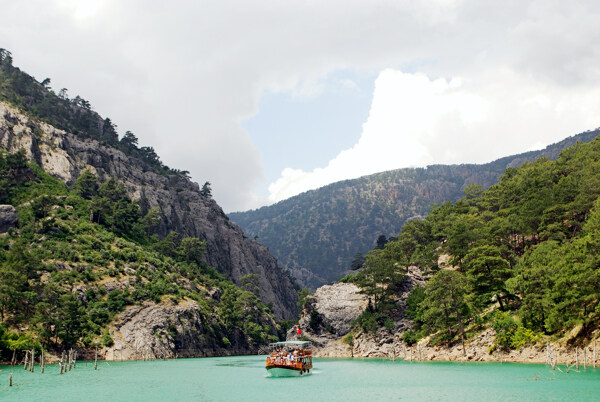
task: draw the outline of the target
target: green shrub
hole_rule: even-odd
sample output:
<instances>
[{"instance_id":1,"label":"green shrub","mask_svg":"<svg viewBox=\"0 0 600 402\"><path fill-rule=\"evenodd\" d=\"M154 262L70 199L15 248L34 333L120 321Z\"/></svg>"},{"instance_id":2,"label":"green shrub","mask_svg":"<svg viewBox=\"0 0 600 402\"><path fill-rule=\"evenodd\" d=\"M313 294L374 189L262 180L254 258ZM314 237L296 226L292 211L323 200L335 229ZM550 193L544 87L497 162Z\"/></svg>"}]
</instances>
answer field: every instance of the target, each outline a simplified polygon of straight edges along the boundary
<instances>
[{"instance_id":1,"label":"green shrub","mask_svg":"<svg viewBox=\"0 0 600 402\"><path fill-rule=\"evenodd\" d=\"M511 348L512 338L514 334L518 327L518 324L508 312L503 312L497 311L493 319L492 326L496 333L496 337L494 343L503 349L507 349Z\"/></svg>"},{"instance_id":2,"label":"green shrub","mask_svg":"<svg viewBox=\"0 0 600 402\"><path fill-rule=\"evenodd\" d=\"M352 333L348 333L342 340L342 342L348 345L353 346L354 342L354 334Z\"/></svg>"},{"instance_id":3,"label":"green shrub","mask_svg":"<svg viewBox=\"0 0 600 402\"><path fill-rule=\"evenodd\" d=\"M341 283L354 283L356 280L356 274L347 274L347 275L341 278L338 282Z\"/></svg>"},{"instance_id":4,"label":"green shrub","mask_svg":"<svg viewBox=\"0 0 600 402\"><path fill-rule=\"evenodd\" d=\"M493 327L496 332L495 345L503 349L519 349L528 344L536 342L540 339L540 336L530 329L528 329L519 324L508 312L496 312L493 321Z\"/></svg>"},{"instance_id":5,"label":"green shrub","mask_svg":"<svg viewBox=\"0 0 600 402\"><path fill-rule=\"evenodd\" d=\"M395 324L390 319L388 315L382 312L374 312L367 308L357 319L357 324L362 328L364 332L375 334L379 328L385 327L387 329L392 329Z\"/></svg>"},{"instance_id":6,"label":"green shrub","mask_svg":"<svg viewBox=\"0 0 600 402\"><path fill-rule=\"evenodd\" d=\"M511 341L511 346L516 349L519 349L528 344L534 343L540 340L541 336L530 329L524 328L523 326L519 326L513 335Z\"/></svg>"},{"instance_id":7,"label":"green shrub","mask_svg":"<svg viewBox=\"0 0 600 402\"><path fill-rule=\"evenodd\" d=\"M128 294L119 289L115 289L109 293L107 303L108 310L116 313L120 312L124 310L125 305L129 304Z\"/></svg>"},{"instance_id":8,"label":"green shrub","mask_svg":"<svg viewBox=\"0 0 600 402\"><path fill-rule=\"evenodd\" d=\"M103 346L108 347L110 347L114 345L114 341L113 339L108 332L109 331L104 331L102 339L102 342Z\"/></svg>"},{"instance_id":9,"label":"green shrub","mask_svg":"<svg viewBox=\"0 0 600 402\"><path fill-rule=\"evenodd\" d=\"M403 340L407 345L411 346L418 342L419 338L416 332L412 330L408 330L404 332L403 336Z\"/></svg>"}]
</instances>

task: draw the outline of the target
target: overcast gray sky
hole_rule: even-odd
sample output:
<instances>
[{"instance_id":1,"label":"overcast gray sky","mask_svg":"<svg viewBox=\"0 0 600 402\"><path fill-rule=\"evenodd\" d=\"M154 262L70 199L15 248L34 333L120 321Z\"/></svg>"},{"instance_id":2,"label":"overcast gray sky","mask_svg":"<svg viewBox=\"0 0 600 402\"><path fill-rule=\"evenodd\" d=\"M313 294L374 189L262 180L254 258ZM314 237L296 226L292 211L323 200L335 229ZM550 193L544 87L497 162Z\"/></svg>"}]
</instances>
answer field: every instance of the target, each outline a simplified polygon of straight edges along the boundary
<instances>
[{"instance_id":1,"label":"overcast gray sky","mask_svg":"<svg viewBox=\"0 0 600 402\"><path fill-rule=\"evenodd\" d=\"M50 76L53 89L67 88L70 96L81 95L102 115L115 121L121 134L130 129L138 136L140 145L153 146L168 166L190 171L195 182L211 181L215 198L227 211L242 210L270 203L331 182L395 168L441 163L486 162L506 155L539 148L573 134L600 126L600 1L500 1L468 0L387 1L383 0L297 1L161 1L63 0L16 1L0 0L0 46L13 52L14 63L40 80Z\"/></svg>"}]
</instances>

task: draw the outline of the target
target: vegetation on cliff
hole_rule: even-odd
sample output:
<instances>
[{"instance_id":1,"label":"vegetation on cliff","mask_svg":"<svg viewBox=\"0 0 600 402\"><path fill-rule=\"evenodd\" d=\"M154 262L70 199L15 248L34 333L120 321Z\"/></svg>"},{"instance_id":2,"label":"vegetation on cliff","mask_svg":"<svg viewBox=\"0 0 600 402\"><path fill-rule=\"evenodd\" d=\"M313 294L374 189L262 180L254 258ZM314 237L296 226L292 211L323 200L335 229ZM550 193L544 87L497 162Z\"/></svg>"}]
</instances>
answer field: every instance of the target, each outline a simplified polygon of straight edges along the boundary
<instances>
[{"instance_id":1,"label":"vegetation on cliff","mask_svg":"<svg viewBox=\"0 0 600 402\"><path fill-rule=\"evenodd\" d=\"M573 341L578 343L599 329L600 302L600 138L588 143L580 143L563 151L555 162L545 157L517 168L508 168L498 183L484 192L478 185L469 186L460 200L436 206L425 219L408 222L397 237L386 244L382 250L376 249L366 255L365 269L344 279L359 284L369 295L377 288L391 291L397 282L388 272L400 277L408 266L415 265L432 276L425 287L414 288L406 302L406 315L414 321L414 329L405 333L405 341L412 343L426 335L437 334L437 341L454 341L469 336L469 328L474 331L490 325L497 331L496 346L504 348L515 348L536 340L542 335L561 336L575 328ZM371 316L388 314L394 303L372 303L359 324L367 321Z\"/></svg>"},{"instance_id":2,"label":"vegetation on cliff","mask_svg":"<svg viewBox=\"0 0 600 402\"><path fill-rule=\"evenodd\" d=\"M33 347L59 350L72 346L112 345L110 330L127 306L137 304L175 305L184 302L198 304L204 332L192 335L203 339L208 347L249 351L266 342L277 339L285 331L275 321L272 309L259 299L263 278L256 274L242 275L239 287L207 263L207 242L200 238L183 235L172 230L160 237L156 235L158 224L163 230L168 220L160 209L131 199L123 183L107 174L97 175L85 170L71 186L45 173L37 163L28 161L24 152L7 153L0 149L0 204L10 204L18 210L18 225L0 235L0 360L11 359L15 352ZM117 149L138 160L145 170L186 182L187 173L165 167L151 147L138 147L136 137L129 131L119 140L114 124L108 119L103 119L79 96L69 100L65 89L55 95L48 78L41 83L12 65L11 53L0 48L0 100L8 102L27 114L26 119L7 112L3 118L8 125L3 137L9 149L21 134L12 131L12 125L32 131L31 140L35 143L43 138L41 120L81 138L90 138ZM210 198L210 183L206 182L198 197L212 206L216 205ZM174 325L155 334L173 339L177 336ZM33 144L31 150L33 161L41 160L40 147Z\"/></svg>"},{"instance_id":3,"label":"vegetation on cliff","mask_svg":"<svg viewBox=\"0 0 600 402\"><path fill-rule=\"evenodd\" d=\"M112 179L100 184L90 172L81 176L72 189L41 171L36 165L27 163L23 153L0 154L0 202L18 206L19 225L0 238L0 359L10 359L12 351L37 346L52 350L74 346L111 345L112 341L107 330L113 319L129 305L149 302L160 303L168 299L172 304L187 299L197 302L216 345L230 346L241 332L244 336L237 347L252 347L278 338L279 326L275 323L271 311L258 298L251 284L253 278L248 278L245 290L236 286L202 261L203 243L196 238L186 238L174 232L161 240L151 232L159 212L152 210L142 217L138 203L130 200L121 185Z\"/></svg>"},{"instance_id":4,"label":"vegetation on cliff","mask_svg":"<svg viewBox=\"0 0 600 402\"><path fill-rule=\"evenodd\" d=\"M138 201L144 215L154 208L160 211L154 231L161 238L166 238L173 230L185 237L197 238L205 242L203 261L240 286L245 275L259 275L254 281L258 288L258 297L271 307L277 319L293 319L297 314L297 295L293 284L266 247L248 238L238 226L232 223L211 195L211 185L207 181L202 187L188 179L187 172L164 167L151 148L138 146L136 137L128 130L119 140L116 134L116 126L107 118L103 118L78 97L70 99L62 89L57 95L51 88L49 78L39 82L13 65L11 53L0 49L0 146L12 154L24 148L28 159L34 162L46 172L72 186L77 178L89 169L102 182L115 178L125 189L129 197ZM106 205L94 204L93 220L103 223ZM109 229L118 231L119 219ZM129 211L118 211L126 217Z\"/></svg>"}]
</instances>

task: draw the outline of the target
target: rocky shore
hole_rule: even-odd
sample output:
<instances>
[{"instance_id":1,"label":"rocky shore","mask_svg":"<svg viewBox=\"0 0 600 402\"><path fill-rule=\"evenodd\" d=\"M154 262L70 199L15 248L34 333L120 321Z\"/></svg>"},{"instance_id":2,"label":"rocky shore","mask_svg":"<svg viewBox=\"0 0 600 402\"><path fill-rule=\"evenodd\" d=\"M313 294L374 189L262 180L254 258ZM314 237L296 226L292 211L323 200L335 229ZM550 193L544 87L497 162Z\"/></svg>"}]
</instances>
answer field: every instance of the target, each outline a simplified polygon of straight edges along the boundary
<instances>
[{"instance_id":1,"label":"rocky shore","mask_svg":"<svg viewBox=\"0 0 600 402\"><path fill-rule=\"evenodd\" d=\"M431 338L426 338L411 346L402 341L403 332L411 326L409 320L402 318L396 322L396 327L390 330L380 329L376 334L366 333L361 330L349 336L352 324L366 308L368 301L356 285L345 283L339 283L334 285L321 287L309 298L299 322L304 334L300 336L292 329L288 334L288 340L304 338L313 342L313 353L315 357L340 358L370 358L370 357L419 361L465 361L488 362L539 363L555 362L559 365L582 364L585 356L588 365L592 365L594 356L594 342L579 348L568 345L566 340L551 343L541 342L517 350L499 351L494 346L495 333L494 329L486 329L466 341L464 352L461 343L451 346L429 345ZM406 291L422 279L418 271L412 270L407 278Z\"/></svg>"}]
</instances>

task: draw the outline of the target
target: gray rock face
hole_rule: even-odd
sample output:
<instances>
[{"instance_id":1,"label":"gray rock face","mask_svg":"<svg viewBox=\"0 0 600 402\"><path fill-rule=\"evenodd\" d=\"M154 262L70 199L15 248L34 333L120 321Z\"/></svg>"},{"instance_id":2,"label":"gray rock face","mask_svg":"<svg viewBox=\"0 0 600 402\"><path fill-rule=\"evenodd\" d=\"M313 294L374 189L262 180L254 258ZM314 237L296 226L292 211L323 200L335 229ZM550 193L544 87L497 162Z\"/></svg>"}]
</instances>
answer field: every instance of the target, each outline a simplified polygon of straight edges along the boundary
<instances>
[{"instance_id":1,"label":"gray rock face","mask_svg":"<svg viewBox=\"0 0 600 402\"><path fill-rule=\"evenodd\" d=\"M209 318L203 317L196 301L186 300L176 305L156 304L148 302L140 306L131 306L118 316L115 325L110 334L114 340L114 345L103 350L104 358L108 360L124 360L164 358L218 356L240 354L245 354L249 352L247 348L231 347L223 348L209 331L211 323Z\"/></svg>"},{"instance_id":2,"label":"gray rock face","mask_svg":"<svg viewBox=\"0 0 600 402\"><path fill-rule=\"evenodd\" d=\"M350 332L352 321L356 320L365 309L368 303L367 297L360 293L360 288L353 284L345 283L339 283L332 285L326 285L317 289L314 295L309 298L301 315L299 324L305 337L313 343L315 353L319 356L351 356L351 351L348 345L342 344L341 339ZM287 335L288 340L299 338L294 327Z\"/></svg>"},{"instance_id":3,"label":"gray rock face","mask_svg":"<svg viewBox=\"0 0 600 402\"><path fill-rule=\"evenodd\" d=\"M139 200L143 210L157 205L161 209L163 217L158 230L160 235L165 235L170 231L176 231L185 236L197 237L206 242L206 262L238 284L242 276L252 273L259 275L260 299L271 306L277 318L291 319L297 315L297 295L288 276L283 273L276 260L265 246L245 237L241 229L231 222L214 200L202 195L198 184L178 175L167 176L159 175L138 159L129 157L117 149L101 145L97 141L80 138L41 122L31 122L27 117L5 103L0 102L0 147L12 153L24 148L28 158L37 161L46 172L70 184L87 168L103 180L114 178L123 182L132 199ZM36 133L31 129L36 126Z\"/></svg>"},{"instance_id":4,"label":"gray rock face","mask_svg":"<svg viewBox=\"0 0 600 402\"><path fill-rule=\"evenodd\" d=\"M401 311L397 317L390 317L394 322L394 329L381 329L375 334L365 333L361 330L355 331L351 344L346 343L342 340L352 330L352 321L356 320L369 304L366 296L360 292L360 288L353 284L343 283L322 286L315 291L314 295L309 298L301 315L299 323L305 337L312 341L314 345L314 352L317 357L386 357L392 354L396 356L403 347L402 338L404 331L412 327L412 323L404 314L406 299L413 288L417 286L424 286L426 280L420 270L414 266L408 268L406 277L395 296L397 304ZM295 329L291 329L287 335L288 339L298 339Z\"/></svg>"},{"instance_id":5,"label":"gray rock face","mask_svg":"<svg viewBox=\"0 0 600 402\"><path fill-rule=\"evenodd\" d=\"M16 209L11 205L0 205L0 233L6 233L9 229L17 226L18 220L18 215Z\"/></svg>"},{"instance_id":6,"label":"gray rock face","mask_svg":"<svg viewBox=\"0 0 600 402\"><path fill-rule=\"evenodd\" d=\"M326 323L331 326L337 335L345 335L351 330L351 322L357 319L367 306L368 303L366 295L360 293L360 289L356 285L343 283L339 283L332 285L326 285L317 289L314 296L316 310L321 313Z\"/></svg>"}]
</instances>

